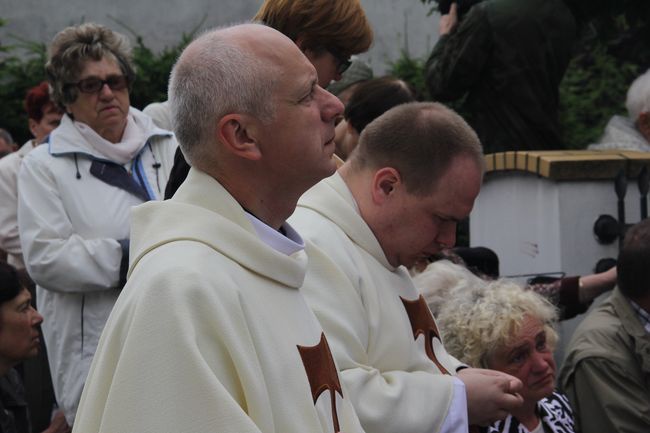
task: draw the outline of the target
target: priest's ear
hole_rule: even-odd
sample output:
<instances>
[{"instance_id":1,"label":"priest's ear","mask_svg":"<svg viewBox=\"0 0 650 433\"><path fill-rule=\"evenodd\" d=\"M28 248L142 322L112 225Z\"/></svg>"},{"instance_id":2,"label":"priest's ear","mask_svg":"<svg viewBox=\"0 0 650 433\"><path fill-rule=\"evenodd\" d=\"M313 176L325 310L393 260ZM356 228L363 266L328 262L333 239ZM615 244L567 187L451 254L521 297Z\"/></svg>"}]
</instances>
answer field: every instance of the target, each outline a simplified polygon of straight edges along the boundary
<instances>
[{"instance_id":1,"label":"priest's ear","mask_svg":"<svg viewBox=\"0 0 650 433\"><path fill-rule=\"evenodd\" d=\"M374 175L372 181L372 196L373 202L377 205L381 205L391 200L395 196L402 186L402 182L400 174L394 167L384 167L377 170Z\"/></svg>"},{"instance_id":2,"label":"priest's ear","mask_svg":"<svg viewBox=\"0 0 650 433\"><path fill-rule=\"evenodd\" d=\"M233 113L223 116L217 123L217 128L216 132L218 141L222 144L224 151L245 159L254 160L259 160L262 156L259 145L259 121L250 115Z\"/></svg>"}]
</instances>

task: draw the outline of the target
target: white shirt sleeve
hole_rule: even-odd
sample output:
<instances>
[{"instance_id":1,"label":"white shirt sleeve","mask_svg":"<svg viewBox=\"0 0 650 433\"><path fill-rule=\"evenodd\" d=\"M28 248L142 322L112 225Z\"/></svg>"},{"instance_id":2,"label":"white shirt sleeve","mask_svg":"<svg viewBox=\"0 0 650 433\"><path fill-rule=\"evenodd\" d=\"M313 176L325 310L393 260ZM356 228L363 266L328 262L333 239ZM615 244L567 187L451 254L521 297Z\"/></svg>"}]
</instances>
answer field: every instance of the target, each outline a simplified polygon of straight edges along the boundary
<instances>
[{"instance_id":1,"label":"white shirt sleeve","mask_svg":"<svg viewBox=\"0 0 650 433\"><path fill-rule=\"evenodd\" d=\"M466 393L464 383L456 377L454 377L454 385L451 405L446 417L440 430L440 433L466 433L468 430L468 414Z\"/></svg>"}]
</instances>

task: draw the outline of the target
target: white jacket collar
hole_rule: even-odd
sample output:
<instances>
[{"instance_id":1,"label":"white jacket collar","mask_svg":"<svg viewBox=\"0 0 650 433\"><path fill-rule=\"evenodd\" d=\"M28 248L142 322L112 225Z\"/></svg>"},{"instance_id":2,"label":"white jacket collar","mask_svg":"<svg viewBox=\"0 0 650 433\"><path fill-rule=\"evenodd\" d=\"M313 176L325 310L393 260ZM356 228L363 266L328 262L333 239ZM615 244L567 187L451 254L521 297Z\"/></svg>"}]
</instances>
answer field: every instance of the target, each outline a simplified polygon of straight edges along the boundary
<instances>
[{"instance_id":1,"label":"white jacket collar","mask_svg":"<svg viewBox=\"0 0 650 433\"><path fill-rule=\"evenodd\" d=\"M47 142L48 152L54 156L59 156L74 153L82 153L99 160L106 160L107 158L89 145L82 135L74 125L73 121L68 114L64 114L58 127L51 133ZM143 140L142 147L154 136L161 136L168 137L173 135L173 133L157 127L153 122L151 118L131 106L128 113L134 120L140 124L145 132L145 140Z\"/></svg>"}]
</instances>

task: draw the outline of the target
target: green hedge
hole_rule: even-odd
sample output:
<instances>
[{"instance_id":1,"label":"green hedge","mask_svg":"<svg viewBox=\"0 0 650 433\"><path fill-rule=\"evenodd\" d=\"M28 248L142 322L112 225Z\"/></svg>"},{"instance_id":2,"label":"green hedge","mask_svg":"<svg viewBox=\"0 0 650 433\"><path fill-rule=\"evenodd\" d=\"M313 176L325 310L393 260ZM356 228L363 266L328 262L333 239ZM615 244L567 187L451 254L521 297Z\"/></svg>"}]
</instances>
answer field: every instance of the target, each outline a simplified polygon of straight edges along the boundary
<instances>
[{"instance_id":1,"label":"green hedge","mask_svg":"<svg viewBox=\"0 0 650 433\"><path fill-rule=\"evenodd\" d=\"M560 108L559 113L562 130L563 140L567 147L573 149L580 149L598 141L609 119L616 114L626 115L625 102L627 90L632 81L639 75L640 65L627 62L621 63L614 57L606 52L605 46L599 45L590 52L581 54L574 58L560 86Z\"/></svg>"},{"instance_id":2,"label":"green hedge","mask_svg":"<svg viewBox=\"0 0 650 433\"><path fill-rule=\"evenodd\" d=\"M650 67L650 61L641 53L637 59L624 60L611 52L617 49L600 42L590 42L588 50L586 47L578 51L568 68L559 90L560 100L559 114L563 140L568 149L581 149L598 140L607 122L613 114L626 114L624 106L627 90L634 79ZM420 100L430 99L424 80L426 58L412 58L406 52L402 52L401 57L396 61L390 64L389 73L410 83L415 88ZM463 111L462 100L447 103L462 115L466 115Z\"/></svg>"},{"instance_id":3,"label":"green hedge","mask_svg":"<svg viewBox=\"0 0 650 433\"><path fill-rule=\"evenodd\" d=\"M581 149L598 140L609 118L615 114L625 114L624 104L628 87L634 79L650 67L650 14L650 2L642 0L599 1L595 3L571 0L588 11L589 21L581 25L581 37L576 45L574 57L568 68L559 90L560 98L559 116L562 129L563 141L568 148ZM390 74L403 79L413 85L421 99L428 99L424 77L425 58L413 58L406 52L402 52L400 58L390 64ZM436 11L438 0L416 0L430 7L430 13ZM463 115L462 100L449 104Z\"/></svg>"},{"instance_id":4,"label":"green hedge","mask_svg":"<svg viewBox=\"0 0 650 433\"><path fill-rule=\"evenodd\" d=\"M46 59L46 44L39 43L12 38L12 45L0 45L0 98L0 126L8 130L19 145L31 138L27 126L27 118L23 105L23 101L27 90L45 79L44 66ZM154 52L144 44L142 37L129 30L133 35L135 42L133 48L133 60L138 74L130 95L131 105L140 109L152 102L167 100L167 87L170 71L176 59L185 46L190 42L199 25L188 34L183 34L179 43L171 47L166 48L159 52ZM5 23L0 19L0 27Z\"/></svg>"},{"instance_id":5,"label":"green hedge","mask_svg":"<svg viewBox=\"0 0 650 433\"><path fill-rule=\"evenodd\" d=\"M643 10L629 9L627 15L608 16L584 26L583 37L577 47L575 56L560 87L560 119L563 130L563 140L569 148L581 149L599 138L607 121L613 114L625 112L623 105L627 89L634 78L650 67L650 34L647 17L650 6L640 3L635 4ZM44 80L45 44L15 39L12 45L0 45L0 126L9 130L19 144L28 139L27 121L22 103L26 90ZM144 44L142 37L129 29L134 39L134 60L138 73L138 77L131 93L131 104L137 108L142 108L151 102L165 100L169 73L176 58L191 39L199 25L193 31L182 36L178 44L164 49L160 52L154 52ZM390 73L411 83L418 93L419 100L429 99L424 78L425 58L414 58L404 50L400 57L389 64ZM462 114L462 100L450 104ZM435 0L418 0L428 4Z\"/></svg>"},{"instance_id":6,"label":"green hedge","mask_svg":"<svg viewBox=\"0 0 650 433\"><path fill-rule=\"evenodd\" d=\"M46 79L43 66L46 58L46 45L26 41L16 40L12 46L0 46L0 51L4 57L0 61L0 127L7 129L12 135L15 141L21 145L31 137L27 127L28 123L23 103L26 91ZM25 55L19 57L13 53L23 51ZM4 23L0 19L0 27Z\"/></svg>"}]
</instances>

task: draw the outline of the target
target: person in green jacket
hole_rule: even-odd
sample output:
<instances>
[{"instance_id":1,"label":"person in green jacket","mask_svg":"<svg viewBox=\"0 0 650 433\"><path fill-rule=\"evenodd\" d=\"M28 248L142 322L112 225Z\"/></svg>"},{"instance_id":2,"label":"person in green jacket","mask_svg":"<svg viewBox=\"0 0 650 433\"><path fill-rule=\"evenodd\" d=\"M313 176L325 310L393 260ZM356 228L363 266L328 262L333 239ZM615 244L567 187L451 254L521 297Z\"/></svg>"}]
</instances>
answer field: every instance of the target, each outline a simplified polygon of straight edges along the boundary
<instances>
[{"instance_id":1,"label":"person in green jacket","mask_svg":"<svg viewBox=\"0 0 650 433\"><path fill-rule=\"evenodd\" d=\"M486 153L514 150L543 150L563 148L558 118L558 87L571 58L573 43L577 36L577 25L575 16L563 0L486 0L473 5L459 21L457 3L452 3L449 13L441 16L439 23L440 37L426 64L426 80L432 99L440 101L455 101L465 96L460 111L477 132Z\"/></svg>"},{"instance_id":2,"label":"person in green jacket","mask_svg":"<svg viewBox=\"0 0 650 433\"><path fill-rule=\"evenodd\" d=\"M560 376L560 384L573 406L577 424L581 433L614 432L644 432L650 429L650 266L650 219L646 219L629 230L618 258L617 269L618 286L609 298L589 314L577 329L571 340Z\"/></svg>"}]
</instances>

